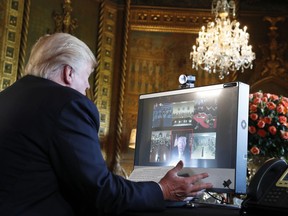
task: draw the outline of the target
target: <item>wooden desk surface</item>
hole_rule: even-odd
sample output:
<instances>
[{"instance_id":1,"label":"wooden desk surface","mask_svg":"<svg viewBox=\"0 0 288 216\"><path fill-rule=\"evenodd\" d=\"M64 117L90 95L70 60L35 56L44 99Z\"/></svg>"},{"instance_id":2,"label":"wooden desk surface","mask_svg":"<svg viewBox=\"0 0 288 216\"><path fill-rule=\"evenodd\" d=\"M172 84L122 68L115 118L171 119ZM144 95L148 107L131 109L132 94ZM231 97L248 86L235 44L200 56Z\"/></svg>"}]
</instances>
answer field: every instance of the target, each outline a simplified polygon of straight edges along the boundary
<instances>
[{"instance_id":1,"label":"wooden desk surface","mask_svg":"<svg viewBox=\"0 0 288 216\"><path fill-rule=\"evenodd\" d=\"M189 207L183 207L179 208L167 208L165 211L161 212L141 212L143 213L137 212L127 212L123 215L130 216L142 216L146 215L159 216L173 216L177 215L186 216L240 216L240 210L238 209L217 208L213 207L214 208L208 207L193 207L195 208Z\"/></svg>"}]
</instances>

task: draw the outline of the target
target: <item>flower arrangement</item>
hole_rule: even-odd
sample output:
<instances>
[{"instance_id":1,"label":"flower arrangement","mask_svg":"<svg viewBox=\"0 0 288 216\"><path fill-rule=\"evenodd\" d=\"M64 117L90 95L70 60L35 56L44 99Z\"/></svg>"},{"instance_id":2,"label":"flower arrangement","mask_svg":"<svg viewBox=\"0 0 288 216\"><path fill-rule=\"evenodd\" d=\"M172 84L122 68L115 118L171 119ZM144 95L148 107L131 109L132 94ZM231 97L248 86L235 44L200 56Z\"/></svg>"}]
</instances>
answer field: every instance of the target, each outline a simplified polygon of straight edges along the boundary
<instances>
[{"instance_id":1,"label":"flower arrangement","mask_svg":"<svg viewBox=\"0 0 288 216\"><path fill-rule=\"evenodd\" d=\"M248 157L256 155L267 157L271 157L282 158L288 159L288 124L287 120L288 116L288 98L286 97L268 93L263 93L261 90L255 93L249 95L249 123L248 146Z\"/></svg>"}]
</instances>

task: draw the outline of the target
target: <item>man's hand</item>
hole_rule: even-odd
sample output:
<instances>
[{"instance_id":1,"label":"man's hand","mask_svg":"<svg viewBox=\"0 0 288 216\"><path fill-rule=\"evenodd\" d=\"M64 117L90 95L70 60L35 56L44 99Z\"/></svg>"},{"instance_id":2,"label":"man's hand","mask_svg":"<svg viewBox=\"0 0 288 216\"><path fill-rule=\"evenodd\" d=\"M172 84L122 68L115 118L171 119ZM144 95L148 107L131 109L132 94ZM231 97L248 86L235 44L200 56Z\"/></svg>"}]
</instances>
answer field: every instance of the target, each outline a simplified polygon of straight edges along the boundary
<instances>
[{"instance_id":1,"label":"man's hand","mask_svg":"<svg viewBox=\"0 0 288 216\"><path fill-rule=\"evenodd\" d=\"M207 177L208 177L208 174L206 173L197 174L192 176L186 177L178 176L177 174L183 167L183 161L179 161L177 165L166 173L166 175L161 179L159 183L162 189L165 201L166 200L168 200L181 201L188 197L193 197L197 195L200 191L204 189L211 188L213 184L209 183L199 183L198 181Z\"/></svg>"}]
</instances>

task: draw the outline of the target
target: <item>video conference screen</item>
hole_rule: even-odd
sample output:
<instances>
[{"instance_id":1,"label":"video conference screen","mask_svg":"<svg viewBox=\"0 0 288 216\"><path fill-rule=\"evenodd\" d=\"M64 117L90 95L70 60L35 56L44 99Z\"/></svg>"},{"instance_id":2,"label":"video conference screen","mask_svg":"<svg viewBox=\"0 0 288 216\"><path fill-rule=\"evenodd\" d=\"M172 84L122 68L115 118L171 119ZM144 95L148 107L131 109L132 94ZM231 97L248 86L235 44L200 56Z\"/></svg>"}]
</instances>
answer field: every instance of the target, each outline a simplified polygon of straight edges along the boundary
<instances>
[{"instance_id":1,"label":"video conference screen","mask_svg":"<svg viewBox=\"0 0 288 216\"><path fill-rule=\"evenodd\" d=\"M137 126L136 145L134 161L134 166L175 166L179 160L183 161L185 167L193 168L193 171L205 171L209 172L212 180L215 181L216 188L223 188L222 184L227 181L231 182L231 188L240 191L246 191L247 146L248 124L249 86L242 83L236 82L234 83L222 84L169 91L140 95L139 100L139 104Z\"/></svg>"},{"instance_id":2,"label":"video conference screen","mask_svg":"<svg viewBox=\"0 0 288 216\"><path fill-rule=\"evenodd\" d=\"M217 99L212 97L206 98L201 98L190 99L186 101L163 103L153 103L152 120L151 140L149 162L172 162L181 159L186 163L190 164L195 159L215 159L216 149L217 108Z\"/></svg>"},{"instance_id":3,"label":"video conference screen","mask_svg":"<svg viewBox=\"0 0 288 216\"><path fill-rule=\"evenodd\" d=\"M186 166L190 166L203 167L207 166L212 167L231 167L235 166L235 161L228 157L223 157L224 152L229 155L236 151L236 145L230 144L236 142L237 112L238 112L237 103L237 89L226 89L222 88L202 91L183 92L179 91L179 94L171 95L162 94L151 98L140 99L140 111L138 121L138 128L142 131L142 135L138 135L137 144L141 148L138 160L150 165L160 163L170 165L175 164L181 158Z\"/></svg>"}]
</instances>

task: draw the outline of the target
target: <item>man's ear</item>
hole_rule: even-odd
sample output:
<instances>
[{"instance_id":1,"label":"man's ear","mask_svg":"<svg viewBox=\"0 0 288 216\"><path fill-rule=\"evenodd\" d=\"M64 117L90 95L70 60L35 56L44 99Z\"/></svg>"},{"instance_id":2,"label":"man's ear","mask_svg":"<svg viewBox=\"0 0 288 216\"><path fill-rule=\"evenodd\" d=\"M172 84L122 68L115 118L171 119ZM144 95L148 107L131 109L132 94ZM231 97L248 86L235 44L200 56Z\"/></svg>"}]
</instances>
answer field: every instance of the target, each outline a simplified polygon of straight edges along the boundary
<instances>
[{"instance_id":1,"label":"man's ear","mask_svg":"<svg viewBox=\"0 0 288 216\"><path fill-rule=\"evenodd\" d=\"M71 66L67 65L65 65L63 69L63 80L66 85L71 85L73 78L73 70Z\"/></svg>"}]
</instances>

